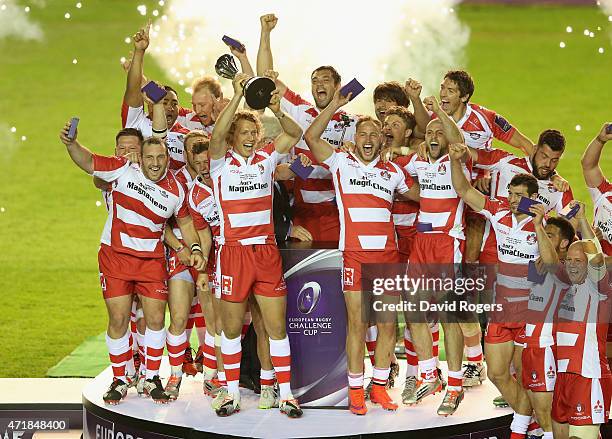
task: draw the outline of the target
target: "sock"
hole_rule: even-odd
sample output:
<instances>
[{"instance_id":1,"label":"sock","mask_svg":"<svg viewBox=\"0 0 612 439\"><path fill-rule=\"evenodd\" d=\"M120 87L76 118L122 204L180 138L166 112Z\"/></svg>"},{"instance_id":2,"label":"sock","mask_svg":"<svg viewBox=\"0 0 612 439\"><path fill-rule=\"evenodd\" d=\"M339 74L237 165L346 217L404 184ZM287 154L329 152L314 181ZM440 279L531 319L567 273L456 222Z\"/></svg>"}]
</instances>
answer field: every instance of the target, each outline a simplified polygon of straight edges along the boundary
<instances>
[{"instance_id":1,"label":"sock","mask_svg":"<svg viewBox=\"0 0 612 439\"><path fill-rule=\"evenodd\" d=\"M269 337L271 359L274 369L279 387L280 395L280 400L292 399L293 397L290 386L291 370L291 365L290 346L288 337L286 335L285 338L280 340L274 340Z\"/></svg>"},{"instance_id":2,"label":"sock","mask_svg":"<svg viewBox=\"0 0 612 439\"><path fill-rule=\"evenodd\" d=\"M146 350L146 379L151 379L155 376L158 375L166 337L166 332L164 328L157 330L153 330L147 327L145 332L144 343Z\"/></svg>"},{"instance_id":3,"label":"sock","mask_svg":"<svg viewBox=\"0 0 612 439\"><path fill-rule=\"evenodd\" d=\"M374 356L376 347L376 341L378 333L377 332L377 328L374 324L374 326L369 326L366 331L366 345L368 354L373 368L375 365L375 360Z\"/></svg>"},{"instance_id":4,"label":"sock","mask_svg":"<svg viewBox=\"0 0 612 439\"><path fill-rule=\"evenodd\" d=\"M129 332L128 330L129 336L129 348L131 352L130 358L127 360L125 365L126 371L126 376L129 377L133 377L136 371L135 372L134 354L135 350L134 349L135 340L131 333L131 329Z\"/></svg>"},{"instance_id":5,"label":"sock","mask_svg":"<svg viewBox=\"0 0 612 439\"><path fill-rule=\"evenodd\" d=\"M432 382L437 378L436 362L435 358L429 358L431 359L420 361L418 362L421 375L421 378L423 381Z\"/></svg>"},{"instance_id":6,"label":"sock","mask_svg":"<svg viewBox=\"0 0 612 439\"><path fill-rule=\"evenodd\" d=\"M232 339L228 339L222 331L221 338L221 344L222 354L227 384L228 392L233 394L235 397L239 397L239 380L240 376L241 350L241 339L238 337Z\"/></svg>"},{"instance_id":7,"label":"sock","mask_svg":"<svg viewBox=\"0 0 612 439\"><path fill-rule=\"evenodd\" d=\"M129 329L125 335L118 339L113 339L106 333L106 342L109 352L109 356L112 367L114 378L121 379L122 381L127 382L126 377L126 363L133 358L131 349L129 344L130 332Z\"/></svg>"},{"instance_id":8,"label":"sock","mask_svg":"<svg viewBox=\"0 0 612 439\"><path fill-rule=\"evenodd\" d=\"M227 382L226 378L225 371L219 371L218 374L219 385L223 387L227 388Z\"/></svg>"},{"instance_id":9,"label":"sock","mask_svg":"<svg viewBox=\"0 0 612 439\"><path fill-rule=\"evenodd\" d=\"M387 382L389 376L390 370L390 368L382 368L374 367L373 369L373 373L372 380L374 385L376 385L385 386Z\"/></svg>"},{"instance_id":10,"label":"sock","mask_svg":"<svg viewBox=\"0 0 612 439\"><path fill-rule=\"evenodd\" d=\"M363 373L358 374L354 374L349 372L348 375L348 379L349 387L352 388L362 388L363 390L364 382L364 377Z\"/></svg>"},{"instance_id":11,"label":"sock","mask_svg":"<svg viewBox=\"0 0 612 439\"><path fill-rule=\"evenodd\" d=\"M188 342L190 342L192 330L193 330L195 323L196 306L198 303L198 299L195 295L192 300L190 311L186 326L186 329L185 329Z\"/></svg>"},{"instance_id":12,"label":"sock","mask_svg":"<svg viewBox=\"0 0 612 439\"><path fill-rule=\"evenodd\" d=\"M432 346L432 355L435 359L436 363L436 367L440 368L439 367L439 334L440 336L439 327L439 323L434 323L430 328L430 329L432 336L433 345Z\"/></svg>"},{"instance_id":13,"label":"sock","mask_svg":"<svg viewBox=\"0 0 612 439\"><path fill-rule=\"evenodd\" d=\"M175 335L167 331L166 343L172 375L182 376L182 368L185 358L185 351L188 346L185 330L180 335Z\"/></svg>"},{"instance_id":14,"label":"sock","mask_svg":"<svg viewBox=\"0 0 612 439\"><path fill-rule=\"evenodd\" d=\"M137 331L136 336L136 338L138 346L138 351L140 358L140 364L139 373L144 373L146 369L146 359L145 350L144 335Z\"/></svg>"},{"instance_id":15,"label":"sock","mask_svg":"<svg viewBox=\"0 0 612 439\"><path fill-rule=\"evenodd\" d=\"M206 331L206 323L203 314L201 306L197 298L196 297L196 302L195 307L192 306L194 325L198 337L199 345L203 345L205 343Z\"/></svg>"},{"instance_id":16,"label":"sock","mask_svg":"<svg viewBox=\"0 0 612 439\"><path fill-rule=\"evenodd\" d=\"M553 439L553 432L543 432L543 434L542 439Z\"/></svg>"},{"instance_id":17,"label":"sock","mask_svg":"<svg viewBox=\"0 0 612 439\"><path fill-rule=\"evenodd\" d=\"M274 370L267 370L261 369L260 372L260 385L263 386L273 386L274 384Z\"/></svg>"},{"instance_id":18,"label":"sock","mask_svg":"<svg viewBox=\"0 0 612 439\"><path fill-rule=\"evenodd\" d=\"M448 370L448 378L447 391L456 391L458 392L462 390L463 374L461 370L457 371L452 371Z\"/></svg>"},{"instance_id":19,"label":"sock","mask_svg":"<svg viewBox=\"0 0 612 439\"><path fill-rule=\"evenodd\" d=\"M541 427L534 416L532 414L530 421L527 431L527 434L532 434L540 436L544 433Z\"/></svg>"},{"instance_id":20,"label":"sock","mask_svg":"<svg viewBox=\"0 0 612 439\"><path fill-rule=\"evenodd\" d=\"M511 431L510 439L525 439L527 430L530 422L531 416L523 415L517 414L519 413L514 413L512 422L510 427Z\"/></svg>"},{"instance_id":21,"label":"sock","mask_svg":"<svg viewBox=\"0 0 612 439\"><path fill-rule=\"evenodd\" d=\"M480 334L478 334L473 337L464 337L466 346L465 350L468 362L473 363L481 363L483 360L483 352L482 347L480 343Z\"/></svg>"},{"instance_id":22,"label":"sock","mask_svg":"<svg viewBox=\"0 0 612 439\"><path fill-rule=\"evenodd\" d=\"M241 339L244 339L251 323L252 321L252 317L250 311L247 311L244 316L243 320L243 324L241 332Z\"/></svg>"},{"instance_id":23,"label":"sock","mask_svg":"<svg viewBox=\"0 0 612 439\"><path fill-rule=\"evenodd\" d=\"M217 361L215 349L215 336L206 332L204 344L201 348L203 356L203 365L204 379L208 380L212 378L215 374L217 370Z\"/></svg>"},{"instance_id":24,"label":"sock","mask_svg":"<svg viewBox=\"0 0 612 439\"><path fill-rule=\"evenodd\" d=\"M418 357L415 351L412 341L411 334L408 327L406 327L404 333L404 341L405 353L407 362L406 377L413 376L418 376Z\"/></svg>"}]
</instances>

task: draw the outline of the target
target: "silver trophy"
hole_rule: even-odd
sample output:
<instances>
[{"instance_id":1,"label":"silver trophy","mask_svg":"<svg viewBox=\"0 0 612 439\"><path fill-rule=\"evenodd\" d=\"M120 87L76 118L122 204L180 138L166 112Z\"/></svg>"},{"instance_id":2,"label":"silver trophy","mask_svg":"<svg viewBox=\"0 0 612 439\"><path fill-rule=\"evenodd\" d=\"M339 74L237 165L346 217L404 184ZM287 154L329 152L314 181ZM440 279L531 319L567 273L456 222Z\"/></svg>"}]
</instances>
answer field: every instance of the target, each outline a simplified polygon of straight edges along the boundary
<instances>
[{"instance_id":1,"label":"silver trophy","mask_svg":"<svg viewBox=\"0 0 612 439\"><path fill-rule=\"evenodd\" d=\"M252 77L246 81L243 87L243 94L249 107L255 110L260 110L266 108L270 103L272 93L276 88L274 81L266 77ZM227 79L233 80L238 72L238 70L233 56L229 54L223 54L217 61L214 68L218 75Z\"/></svg>"}]
</instances>

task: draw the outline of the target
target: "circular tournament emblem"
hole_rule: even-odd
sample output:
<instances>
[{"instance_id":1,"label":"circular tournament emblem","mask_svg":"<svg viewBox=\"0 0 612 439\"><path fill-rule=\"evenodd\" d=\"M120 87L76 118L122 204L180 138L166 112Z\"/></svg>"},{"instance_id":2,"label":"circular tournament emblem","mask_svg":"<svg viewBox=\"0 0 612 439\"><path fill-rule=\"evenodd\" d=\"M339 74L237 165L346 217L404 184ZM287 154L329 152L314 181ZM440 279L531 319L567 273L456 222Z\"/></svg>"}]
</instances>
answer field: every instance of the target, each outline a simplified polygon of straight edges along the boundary
<instances>
[{"instance_id":1,"label":"circular tournament emblem","mask_svg":"<svg viewBox=\"0 0 612 439\"><path fill-rule=\"evenodd\" d=\"M316 282L308 282L304 284L297 296L297 306L299 311L303 314L310 314L315 308L320 298L321 290L320 285Z\"/></svg>"}]
</instances>

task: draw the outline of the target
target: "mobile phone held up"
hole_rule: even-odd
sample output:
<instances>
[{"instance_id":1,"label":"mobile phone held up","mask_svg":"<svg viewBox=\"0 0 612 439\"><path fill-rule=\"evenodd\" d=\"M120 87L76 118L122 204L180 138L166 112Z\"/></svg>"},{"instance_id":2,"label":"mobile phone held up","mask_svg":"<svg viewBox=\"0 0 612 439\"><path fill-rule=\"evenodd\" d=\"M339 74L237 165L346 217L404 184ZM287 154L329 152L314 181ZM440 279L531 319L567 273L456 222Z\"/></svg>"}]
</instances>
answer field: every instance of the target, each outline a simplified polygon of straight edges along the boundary
<instances>
[{"instance_id":1,"label":"mobile phone held up","mask_svg":"<svg viewBox=\"0 0 612 439\"><path fill-rule=\"evenodd\" d=\"M163 99L166 96L167 92L166 90L158 86L154 81L149 81L141 90L152 102L157 103Z\"/></svg>"},{"instance_id":2,"label":"mobile phone held up","mask_svg":"<svg viewBox=\"0 0 612 439\"><path fill-rule=\"evenodd\" d=\"M74 140L76 133L77 127L80 119L78 117L74 117L72 118L71 118L68 136L71 140Z\"/></svg>"},{"instance_id":3,"label":"mobile phone held up","mask_svg":"<svg viewBox=\"0 0 612 439\"><path fill-rule=\"evenodd\" d=\"M245 51L245 47L243 44L236 40L226 35L222 36L222 41L228 45L232 47L242 53Z\"/></svg>"},{"instance_id":4,"label":"mobile phone held up","mask_svg":"<svg viewBox=\"0 0 612 439\"><path fill-rule=\"evenodd\" d=\"M540 204L542 204L533 199L525 197L522 197L519 203L518 207L518 211L520 212L528 215L534 217L535 215L529 210L533 205Z\"/></svg>"},{"instance_id":5,"label":"mobile phone held up","mask_svg":"<svg viewBox=\"0 0 612 439\"><path fill-rule=\"evenodd\" d=\"M352 93L350 100L352 100L358 95L365 90L363 85L355 78L354 78L340 89L340 94L345 97Z\"/></svg>"},{"instance_id":6,"label":"mobile phone held up","mask_svg":"<svg viewBox=\"0 0 612 439\"><path fill-rule=\"evenodd\" d=\"M297 176L303 180L306 180L313 171L315 169L311 166L304 166L299 159L300 158L296 158L290 166L290 170L294 172Z\"/></svg>"}]
</instances>

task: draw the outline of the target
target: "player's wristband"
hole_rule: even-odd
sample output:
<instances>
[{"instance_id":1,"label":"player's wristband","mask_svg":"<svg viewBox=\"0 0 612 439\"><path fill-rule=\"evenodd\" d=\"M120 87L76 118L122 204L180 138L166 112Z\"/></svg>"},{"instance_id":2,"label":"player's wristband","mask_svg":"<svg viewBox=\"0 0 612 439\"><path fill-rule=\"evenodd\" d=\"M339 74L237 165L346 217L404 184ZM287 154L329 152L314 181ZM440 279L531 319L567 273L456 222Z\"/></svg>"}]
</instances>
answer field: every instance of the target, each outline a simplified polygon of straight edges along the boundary
<instances>
[{"instance_id":1,"label":"player's wristband","mask_svg":"<svg viewBox=\"0 0 612 439\"><path fill-rule=\"evenodd\" d=\"M158 130L152 129L152 136L154 137L161 138L165 138L167 135L167 129L162 130Z\"/></svg>"},{"instance_id":2,"label":"player's wristband","mask_svg":"<svg viewBox=\"0 0 612 439\"><path fill-rule=\"evenodd\" d=\"M192 253L197 251L201 253L203 253L201 247L199 243L193 243L190 247Z\"/></svg>"},{"instance_id":3,"label":"player's wristband","mask_svg":"<svg viewBox=\"0 0 612 439\"><path fill-rule=\"evenodd\" d=\"M182 245L180 246L176 249L175 250L176 254L177 253L181 251L186 247Z\"/></svg>"}]
</instances>

